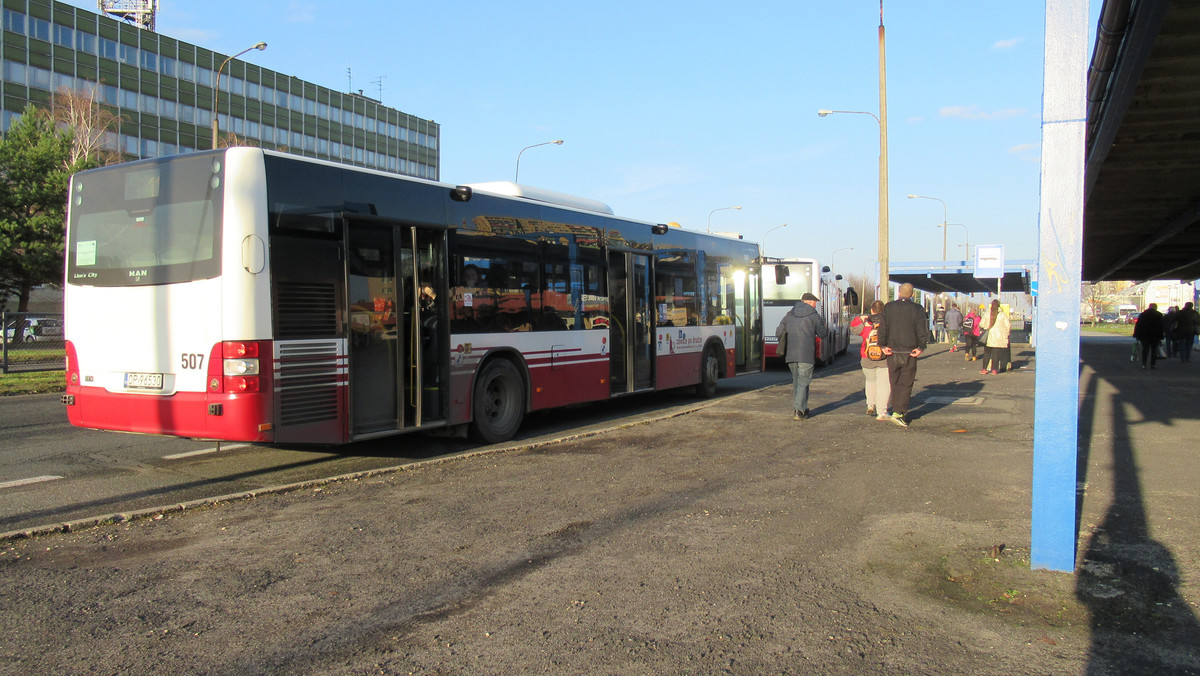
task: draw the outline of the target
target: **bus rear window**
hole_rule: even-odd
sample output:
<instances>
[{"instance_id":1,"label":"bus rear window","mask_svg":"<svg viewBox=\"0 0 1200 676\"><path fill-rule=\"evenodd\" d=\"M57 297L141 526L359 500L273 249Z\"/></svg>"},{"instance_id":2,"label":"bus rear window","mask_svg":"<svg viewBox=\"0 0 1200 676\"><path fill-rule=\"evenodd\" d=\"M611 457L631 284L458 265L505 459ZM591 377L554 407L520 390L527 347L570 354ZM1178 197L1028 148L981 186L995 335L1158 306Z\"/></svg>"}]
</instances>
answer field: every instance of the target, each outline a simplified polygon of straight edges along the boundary
<instances>
[{"instance_id":1,"label":"bus rear window","mask_svg":"<svg viewBox=\"0 0 1200 676\"><path fill-rule=\"evenodd\" d=\"M217 277L220 273L220 214L223 185L222 155L182 156L159 161L132 163L82 173L72 178L69 240L67 244L67 280L70 284L92 286L129 286L174 283Z\"/></svg>"}]
</instances>

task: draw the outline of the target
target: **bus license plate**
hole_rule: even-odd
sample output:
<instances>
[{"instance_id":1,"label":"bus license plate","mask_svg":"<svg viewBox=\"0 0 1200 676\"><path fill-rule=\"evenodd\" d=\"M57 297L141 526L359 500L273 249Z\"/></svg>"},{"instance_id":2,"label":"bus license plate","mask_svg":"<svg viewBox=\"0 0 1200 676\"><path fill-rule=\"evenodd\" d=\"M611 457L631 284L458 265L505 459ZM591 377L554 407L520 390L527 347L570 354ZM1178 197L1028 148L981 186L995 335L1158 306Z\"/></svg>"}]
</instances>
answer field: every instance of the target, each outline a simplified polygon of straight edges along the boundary
<instances>
[{"instance_id":1,"label":"bus license plate","mask_svg":"<svg viewBox=\"0 0 1200 676\"><path fill-rule=\"evenodd\" d=\"M159 373L125 373L125 387L132 389L150 389L161 390L163 386L163 374Z\"/></svg>"}]
</instances>

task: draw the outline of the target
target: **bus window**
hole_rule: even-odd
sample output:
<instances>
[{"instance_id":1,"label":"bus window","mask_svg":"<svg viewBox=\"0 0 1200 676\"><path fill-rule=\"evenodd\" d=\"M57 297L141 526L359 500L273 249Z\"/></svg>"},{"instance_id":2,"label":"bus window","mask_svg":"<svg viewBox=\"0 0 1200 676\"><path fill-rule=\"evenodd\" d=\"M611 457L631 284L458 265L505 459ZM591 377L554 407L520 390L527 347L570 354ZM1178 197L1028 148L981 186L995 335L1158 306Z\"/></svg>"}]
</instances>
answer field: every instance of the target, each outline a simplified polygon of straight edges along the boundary
<instances>
[{"instance_id":1,"label":"bus window","mask_svg":"<svg viewBox=\"0 0 1200 676\"><path fill-rule=\"evenodd\" d=\"M678 326L697 325L699 321L699 312L696 289L695 264L693 259L684 253L663 251L659 253L655 271L655 298L658 326Z\"/></svg>"}]
</instances>

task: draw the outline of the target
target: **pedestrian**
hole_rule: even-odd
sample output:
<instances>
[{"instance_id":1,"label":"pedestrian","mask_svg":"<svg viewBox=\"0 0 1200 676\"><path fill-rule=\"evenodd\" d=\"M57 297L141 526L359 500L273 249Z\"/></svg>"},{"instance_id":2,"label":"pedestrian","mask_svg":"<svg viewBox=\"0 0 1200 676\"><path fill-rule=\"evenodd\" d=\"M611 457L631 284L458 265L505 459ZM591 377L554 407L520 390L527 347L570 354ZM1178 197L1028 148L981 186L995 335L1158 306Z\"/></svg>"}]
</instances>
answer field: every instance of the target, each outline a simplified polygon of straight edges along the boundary
<instances>
[{"instance_id":1,"label":"pedestrian","mask_svg":"<svg viewBox=\"0 0 1200 676\"><path fill-rule=\"evenodd\" d=\"M956 352L958 343L964 319L963 315L955 303L951 303L946 312L945 321L947 337L952 346L949 352Z\"/></svg>"},{"instance_id":2,"label":"pedestrian","mask_svg":"<svg viewBox=\"0 0 1200 676\"><path fill-rule=\"evenodd\" d=\"M1174 357L1176 353L1176 346L1174 338L1175 322L1178 311L1178 306L1170 306L1163 319L1164 351L1166 357Z\"/></svg>"},{"instance_id":3,"label":"pedestrian","mask_svg":"<svg viewBox=\"0 0 1200 676\"><path fill-rule=\"evenodd\" d=\"M964 357L965 361L975 361L977 358L977 348L981 331L980 323L981 317L974 308L969 306L968 309L968 315L964 318L962 331L965 344L964 350L966 353Z\"/></svg>"},{"instance_id":4,"label":"pedestrian","mask_svg":"<svg viewBox=\"0 0 1200 676\"><path fill-rule=\"evenodd\" d=\"M886 304L883 310L879 333L879 341L887 358L889 372L891 421L901 427L908 427L907 416L911 399L912 389L917 373L917 359L927 347L928 321L924 309L912 300L914 288L910 282L899 285L897 299Z\"/></svg>"},{"instance_id":5,"label":"pedestrian","mask_svg":"<svg viewBox=\"0 0 1200 676\"><path fill-rule=\"evenodd\" d=\"M1177 350L1179 354L1181 362L1190 362L1190 357L1195 336L1200 332L1200 316L1195 309L1192 302L1187 302L1177 314L1175 320L1175 337Z\"/></svg>"},{"instance_id":6,"label":"pedestrian","mask_svg":"<svg viewBox=\"0 0 1200 676\"><path fill-rule=\"evenodd\" d=\"M786 339L785 354L784 358L791 372L793 381L792 396L793 420L802 420L808 417L808 404L809 388L814 367L816 335L826 333L826 324L824 318L815 310L819 299L811 293L804 293L800 301L796 302L792 310L784 316L776 330L776 336Z\"/></svg>"},{"instance_id":7,"label":"pedestrian","mask_svg":"<svg viewBox=\"0 0 1200 676\"><path fill-rule=\"evenodd\" d=\"M862 327L859 332L862 339L860 350L860 363L864 378L864 386L867 404L867 415L875 416L877 420L889 420L888 409L891 389L889 372L887 366L887 359L878 340L878 327L882 320L883 302L876 299L872 304L870 314L856 317L849 326L853 329Z\"/></svg>"},{"instance_id":8,"label":"pedestrian","mask_svg":"<svg viewBox=\"0 0 1200 676\"><path fill-rule=\"evenodd\" d=\"M1146 310L1140 314L1135 323L1133 337L1141 344L1142 360L1142 370L1146 369L1147 358L1149 361L1151 370L1155 369L1159 344L1163 337L1164 331L1164 317L1157 309L1157 303L1150 303Z\"/></svg>"},{"instance_id":9,"label":"pedestrian","mask_svg":"<svg viewBox=\"0 0 1200 676\"><path fill-rule=\"evenodd\" d=\"M945 306L938 304L934 310L933 323L935 338L935 342L940 343L945 342L947 325L946 318L946 311Z\"/></svg>"},{"instance_id":10,"label":"pedestrian","mask_svg":"<svg viewBox=\"0 0 1200 676\"><path fill-rule=\"evenodd\" d=\"M984 341L985 349L984 355L985 361L984 368L980 371L980 375L997 375L1001 369L1007 368L1011 370L1011 353L1009 343L1009 336L1011 329L1011 321L998 299L993 299L989 309L982 318L981 328L988 333Z\"/></svg>"}]
</instances>

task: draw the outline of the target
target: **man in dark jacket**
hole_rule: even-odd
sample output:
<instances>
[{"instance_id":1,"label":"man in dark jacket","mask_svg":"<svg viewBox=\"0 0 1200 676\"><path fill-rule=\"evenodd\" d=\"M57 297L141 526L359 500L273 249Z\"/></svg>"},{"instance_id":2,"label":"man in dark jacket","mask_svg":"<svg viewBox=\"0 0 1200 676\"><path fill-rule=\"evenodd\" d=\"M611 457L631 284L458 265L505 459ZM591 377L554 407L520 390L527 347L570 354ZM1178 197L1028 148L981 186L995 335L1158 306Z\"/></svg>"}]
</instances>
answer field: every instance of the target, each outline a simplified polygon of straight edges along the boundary
<instances>
[{"instance_id":1,"label":"man in dark jacket","mask_svg":"<svg viewBox=\"0 0 1200 676\"><path fill-rule=\"evenodd\" d=\"M917 371L917 358L927 348L928 323L925 311L912 300L914 289L912 284L906 283L899 286L897 299L886 304L883 311L883 321L878 335L879 341L888 357L888 365L891 388L892 422L902 427L908 427L907 415Z\"/></svg>"},{"instance_id":2,"label":"man in dark jacket","mask_svg":"<svg viewBox=\"0 0 1200 676\"><path fill-rule=\"evenodd\" d=\"M792 374L793 382L793 420L807 419L809 387L813 373L815 358L815 339L819 332L822 336L826 330L826 324L823 317L815 309L819 299L811 293L805 293L789 313L784 316L776 330L776 336L782 338L786 334L786 348L784 358Z\"/></svg>"},{"instance_id":3,"label":"man in dark jacket","mask_svg":"<svg viewBox=\"0 0 1200 676\"><path fill-rule=\"evenodd\" d=\"M1189 362L1195 336L1200 332L1200 314L1193 308L1193 302L1187 302L1176 316L1174 336L1179 355L1182 362Z\"/></svg>"},{"instance_id":4,"label":"man in dark jacket","mask_svg":"<svg viewBox=\"0 0 1200 676\"><path fill-rule=\"evenodd\" d=\"M1134 326L1133 337L1140 343L1142 355L1142 368L1145 369L1148 357L1152 371L1156 366L1158 346L1163 337L1164 331L1164 317L1157 309L1157 303L1150 303L1146 310L1140 314Z\"/></svg>"}]
</instances>

